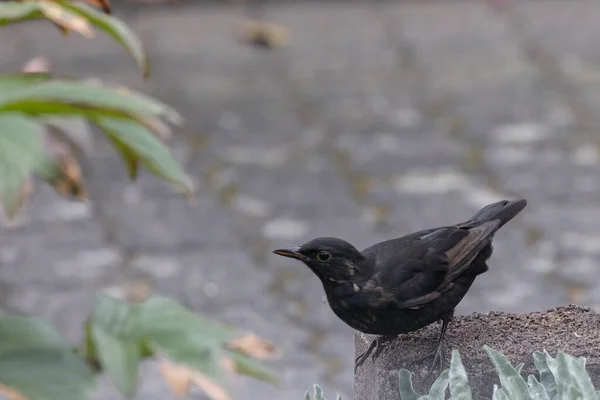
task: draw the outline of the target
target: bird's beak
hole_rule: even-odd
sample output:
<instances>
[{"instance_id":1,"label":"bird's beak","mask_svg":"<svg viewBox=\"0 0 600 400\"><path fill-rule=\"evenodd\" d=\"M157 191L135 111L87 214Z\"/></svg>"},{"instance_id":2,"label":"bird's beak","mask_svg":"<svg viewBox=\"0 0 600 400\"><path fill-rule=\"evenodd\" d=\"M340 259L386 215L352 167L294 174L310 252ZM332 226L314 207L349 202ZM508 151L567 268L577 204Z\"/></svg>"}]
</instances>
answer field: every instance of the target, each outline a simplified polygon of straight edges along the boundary
<instances>
[{"instance_id":1,"label":"bird's beak","mask_svg":"<svg viewBox=\"0 0 600 400\"><path fill-rule=\"evenodd\" d=\"M273 253L282 256L290 258L299 259L297 260L302 260L306 257L299 252L300 248L299 246L295 247L274 250Z\"/></svg>"}]
</instances>

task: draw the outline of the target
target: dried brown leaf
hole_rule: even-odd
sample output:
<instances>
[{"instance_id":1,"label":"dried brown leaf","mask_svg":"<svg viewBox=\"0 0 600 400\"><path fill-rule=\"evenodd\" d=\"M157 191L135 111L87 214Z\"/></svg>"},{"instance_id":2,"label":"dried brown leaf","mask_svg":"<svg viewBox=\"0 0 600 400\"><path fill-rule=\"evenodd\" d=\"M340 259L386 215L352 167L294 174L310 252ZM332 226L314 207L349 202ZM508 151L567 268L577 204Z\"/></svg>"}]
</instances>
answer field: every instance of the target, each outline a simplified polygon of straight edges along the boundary
<instances>
[{"instance_id":1,"label":"dried brown leaf","mask_svg":"<svg viewBox=\"0 0 600 400\"><path fill-rule=\"evenodd\" d=\"M273 359L281 357L281 352L270 342L257 336L252 334L249 334L238 339L233 340L228 343L229 348L240 352L250 357L261 360Z\"/></svg>"},{"instance_id":2,"label":"dried brown leaf","mask_svg":"<svg viewBox=\"0 0 600 400\"><path fill-rule=\"evenodd\" d=\"M0 394L1 394L9 400L29 400L29 399L15 390L11 388L4 385L0 384Z\"/></svg>"},{"instance_id":3,"label":"dried brown leaf","mask_svg":"<svg viewBox=\"0 0 600 400\"><path fill-rule=\"evenodd\" d=\"M154 133L158 137L163 141L166 142L172 137L172 132L168 125L163 122L159 119L154 117L148 117L143 120L144 125Z\"/></svg>"},{"instance_id":4,"label":"dried brown leaf","mask_svg":"<svg viewBox=\"0 0 600 400\"><path fill-rule=\"evenodd\" d=\"M45 17L54 23L66 34L71 30L75 31L90 39L94 37L94 31L92 26L87 19L75 14L67 12L60 6L49 2L45 2L42 7L41 10Z\"/></svg>"},{"instance_id":5,"label":"dried brown leaf","mask_svg":"<svg viewBox=\"0 0 600 400\"><path fill-rule=\"evenodd\" d=\"M87 191L83 176L79 162L68 144L60 140L55 135L49 134L45 134L44 141L45 151L49 156L51 160L54 160L56 171L56 175L48 181L54 187L56 192L60 195L67 198L74 198L81 201L87 201Z\"/></svg>"},{"instance_id":6,"label":"dried brown leaf","mask_svg":"<svg viewBox=\"0 0 600 400\"><path fill-rule=\"evenodd\" d=\"M269 49L284 46L289 42L289 33L287 29L274 23L255 21L245 23L242 28L241 39L245 42L255 46Z\"/></svg>"},{"instance_id":7,"label":"dried brown leaf","mask_svg":"<svg viewBox=\"0 0 600 400\"><path fill-rule=\"evenodd\" d=\"M181 364L177 364L163 358L159 365L160 371L167 382L172 392L176 395L181 397L186 396L189 392L192 384L197 385L211 400L232 400L223 388L205 375L186 366Z\"/></svg>"},{"instance_id":8,"label":"dried brown leaf","mask_svg":"<svg viewBox=\"0 0 600 400\"><path fill-rule=\"evenodd\" d=\"M63 197L72 198L82 201L86 201L88 198L87 189L83 179L83 175L77 158L71 154L69 154L59 158L57 164L60 174L52 183L57 193Z\"/></svg>"},{"instance_id":9,"label":"dried brown leaf","mask_svg":"<svg viewBox=\"0 0 600 400\"><path fill-rule=\"evenodd\" d=\"M93 6L95 6L101 8L103 12L109 14L111 13L110 0L82 0L85 2Z\"/></svg>"}]
</instances>

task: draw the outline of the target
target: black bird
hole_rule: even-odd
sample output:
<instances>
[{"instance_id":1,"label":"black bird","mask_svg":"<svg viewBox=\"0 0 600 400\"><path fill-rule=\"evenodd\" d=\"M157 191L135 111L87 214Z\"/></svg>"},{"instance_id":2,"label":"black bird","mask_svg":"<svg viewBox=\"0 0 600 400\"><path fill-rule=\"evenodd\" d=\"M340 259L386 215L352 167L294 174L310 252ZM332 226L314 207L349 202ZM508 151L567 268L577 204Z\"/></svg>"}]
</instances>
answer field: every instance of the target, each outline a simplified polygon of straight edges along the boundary
<instances>
[{"instance_id":1,"label":"black bird","mask_svg":"<svg viewBox=\"0 0 600 400\"><path fill-rule=\"evenodd\" d=\"M329 237L316 238L299 247L275 250L275 254L300 260L308 266L321 280L330 306L334 313L349 326L363 333L380 335L363 354L356 358L357 367L377 348L372 358L377 357L383 344L400 334L415 331L437 321L443 321L436 351L420 359L434 355L434 360L428 374L432 371L441 353L445 332L456 307L468 291L477 276L488 270L487 262L493 251L492 242L495 232L519 213L527 204L526 199L512 201L506 200L487 205L467 221L455 225L427 229L398 238L378 243L360 252L349 243L341 239Z\"/></svg>"}]
</instances>

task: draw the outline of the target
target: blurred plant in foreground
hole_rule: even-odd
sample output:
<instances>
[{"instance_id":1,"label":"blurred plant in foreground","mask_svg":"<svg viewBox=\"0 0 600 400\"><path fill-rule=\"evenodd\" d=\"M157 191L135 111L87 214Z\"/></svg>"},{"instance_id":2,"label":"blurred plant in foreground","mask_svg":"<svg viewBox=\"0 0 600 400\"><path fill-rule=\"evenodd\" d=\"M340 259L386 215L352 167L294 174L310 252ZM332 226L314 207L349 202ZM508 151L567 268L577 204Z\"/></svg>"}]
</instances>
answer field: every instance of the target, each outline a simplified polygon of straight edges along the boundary
<instances>
[{"instance_id":1,"label":"blurred plant in foreground","mask_svg":"<svg viewBox=\"0 0 600 400\"><path fill-rule=\"evenodd\" d=\"M128 303L98 293L95 308L86 322L84 342L74 348L51 326L38 318L12 315L0 315L0 393L12 400L86 400L95 387L95 373L107 373L125 397L133 397L137 388L139 362L151 356L160 363L160 370L174 393L185 396L194 383L213 399L230 399L224 388L229 371L273 382L274 376L254 360L270 359L280 354L269 342L252 335L235 338L233 329L217 322L195 315L173 300L157 296L138 303ZM53 77L47 60L38 58L29 62L20 73L0 74L0 204L9 223L13 221L33 190L35 178L52 185L59 195L74 200L87 200L87 192L79 161L91 151L92 135L89 123L105 134L123 160L131 179L136 179L140 165L155 175L172 183L185 195L191 196L193 192L190 181L165 144L171 135L170 125L182 124L183 120L175 110L155 99L122 87L109 86L97 80L79 80ZM86 0L103 11L81 2L55 1L0 2L0 26L37 19L50 20L66 36L71 30L91 39L99 29L110 36L131 54L145 77L149 74L148 61L138 38L123 22L110 15L109 0Z\"/></svg>"}]
</instances>

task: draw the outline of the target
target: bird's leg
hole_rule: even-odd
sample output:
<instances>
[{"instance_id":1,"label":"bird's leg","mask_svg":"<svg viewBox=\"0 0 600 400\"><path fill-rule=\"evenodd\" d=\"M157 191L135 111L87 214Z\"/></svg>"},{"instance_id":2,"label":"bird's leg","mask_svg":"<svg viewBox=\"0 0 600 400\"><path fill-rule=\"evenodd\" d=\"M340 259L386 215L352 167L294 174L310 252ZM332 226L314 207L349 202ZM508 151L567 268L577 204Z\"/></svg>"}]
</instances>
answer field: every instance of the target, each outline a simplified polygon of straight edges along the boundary
<instances>
[{"instance_id":1,"label":"bird's leg","mask_svg":"<svg viewBox=\"0 0 600 400\"><path fill-rule=\"evenodd\" d=\"M438 362L442 368L443 364L441 355L443 350L445 333L446 333L448 325L451 320L453 316L453 311L442 318L442 327L438 341L437 346L435 350L417 359L412 361L410 364L416 363L432 356L434 356L433 362L427 374L424 379L426 379L431 373Z\"/></svg>"},{"instance_id":2,"label":"bird's leg","mask_svg":"<svg viewBox=\"0 0 600 400\"><path fill-rule=\"evenodd\" d=\"M389 342L396 338L396 336L379 336L372 341L368 349L360 355L356 357L355 362L355 369L363 364L366 359L373 353L372 360L374 360L378 357L385 346L384 345ZM372 352L375 350L375 353Z\"/></svg>"},{"instance_id":3,"label":"bird's leg","mask_svg":"<svg viewBox=\"0 0 600 400\"><path fill-rule=\"evenodd\" d=\"M443 359L442 355L444 343L444 337L449 323L452 318L453 314L452 312L450 315L443 318L442 323L442 327L438 343L437 349L436 349L433 362L425 378L426 379L432 372L436 364L439 362L440 370L443 369Z\"/></svg>"}]
</instances>

